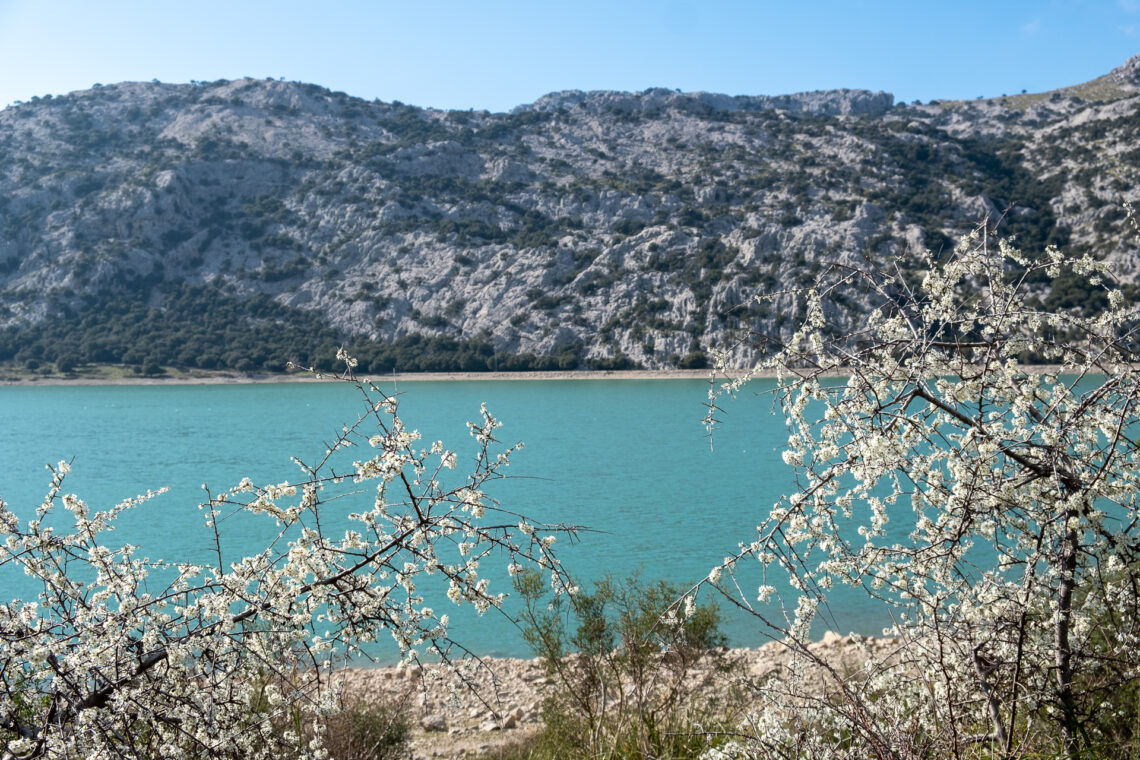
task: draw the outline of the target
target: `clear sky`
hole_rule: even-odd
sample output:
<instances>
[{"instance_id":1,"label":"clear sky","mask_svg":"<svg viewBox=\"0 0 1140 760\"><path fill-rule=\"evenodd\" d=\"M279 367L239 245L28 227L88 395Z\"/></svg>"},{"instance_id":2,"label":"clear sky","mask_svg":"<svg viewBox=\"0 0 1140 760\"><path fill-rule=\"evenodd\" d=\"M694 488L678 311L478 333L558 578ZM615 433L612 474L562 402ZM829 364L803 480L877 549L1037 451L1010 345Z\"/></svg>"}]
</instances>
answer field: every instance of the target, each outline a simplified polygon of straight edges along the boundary
<instances>
[{"instance_id":1,"label":"clear sky","mask_svg":"<svg viewBox=\"0 0 1140 760\"><path fill-rule=\"evenodd\" d=\"M739 94L776 94L846 87L889 91L902 100L959 99L1053 89L1098 77L1140 51L1140 0L819 0L657 0L225 0L0 0L0 104L127 80L182 82L251 76L312 82L359 97L441 108L503 111L561 89L640 90L655 86Z\"/></svg>"}]
</instances>

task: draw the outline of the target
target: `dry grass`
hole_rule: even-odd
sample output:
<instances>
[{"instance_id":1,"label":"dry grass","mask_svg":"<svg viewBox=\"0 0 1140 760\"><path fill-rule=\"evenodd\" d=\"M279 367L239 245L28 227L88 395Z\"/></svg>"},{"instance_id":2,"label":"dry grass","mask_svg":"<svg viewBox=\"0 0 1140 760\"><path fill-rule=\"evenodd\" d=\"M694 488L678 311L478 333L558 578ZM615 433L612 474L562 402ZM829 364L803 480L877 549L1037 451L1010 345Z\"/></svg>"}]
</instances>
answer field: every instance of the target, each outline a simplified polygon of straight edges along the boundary
<instances>
[{"instance_id":1,"label":"dry grass","mask_svg":"<svg viewBox=\"0 0 1140 760\"><path fill-rule=\"evenodd\" d=\"M1079 98L1091 102L1109 102L1140 95L1140 88L1120 83L1111 73L1087 82L1044 92L1015 94L975 100L944 100L937 103L939 107L945 110L963 107L972 104L998 104L1011 110L1024 111L1034 106L1049 102L1054 97L1069 98Z\"/></svg>"}]
</instances>

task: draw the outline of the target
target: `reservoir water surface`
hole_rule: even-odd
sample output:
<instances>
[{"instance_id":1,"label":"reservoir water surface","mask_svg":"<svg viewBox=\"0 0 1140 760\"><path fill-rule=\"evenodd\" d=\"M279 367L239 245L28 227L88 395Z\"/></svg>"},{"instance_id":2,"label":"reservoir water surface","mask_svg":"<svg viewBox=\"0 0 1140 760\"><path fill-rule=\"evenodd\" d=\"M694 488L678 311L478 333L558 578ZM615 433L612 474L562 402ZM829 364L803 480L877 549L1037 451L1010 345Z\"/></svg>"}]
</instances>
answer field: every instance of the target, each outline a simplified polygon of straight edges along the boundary
<instances>
[{"instance_id":1,"label":"reservoir water surface","mask_svg":"<svg viewBox=\"0 0 1140 760\"><path fill-rule=\"evenodd\" d=\"M780 495L795 488L794 473L780 460L787 433L765 390L773 381L758 381L717 415L724 421L711 441L703 424L708 383L698 380L473 381L382 384L381 388L398 394L401 418L428 443L437 439L459 454L460 471L476 450L465 421L478 419L481 402L504 423L498 434L504 443L526 442L513 458L508 479L494 483L488 493L508 509L547 522L589 526L576 544L559 541L560 558L581 581L640 571L642 577L689 585L755 535L755 527ZM364 406L359 391L345 383L284 383L243 385L25 386L0 388L0 495L22 520L33 513L49 485L48 463L73 459L65 488L98 510L146 490L169 486L171 491L128 513L109 539L141 545L139 555L174 561L199 558L212 546L212 534L202 524L203 483L217 493L248 477L258 483L275 483L300 477L291 457L315 462L342 425L353 422ZM479 654L522 656L529 654L517 630L505 616L490 614L478 619L452 615L455 636ZM821 618L820 628L875 634L889 622L884 606L867 601L859 590L841 589ZM766 633L753 617L733 612L722 602L730 644L753 647L766 641ZM264 547L269 525L236 521L222 526L231 547L253 553ZM32 599L38 589L26 578L6 571L0 575L0 597ZM753 588L761 580L758 569L745 568L744 580ZM439 611L450 603L442 599L428 601ZM395 653L380 650L375 655L383 661Z\"/></svg>"}]
</instances>

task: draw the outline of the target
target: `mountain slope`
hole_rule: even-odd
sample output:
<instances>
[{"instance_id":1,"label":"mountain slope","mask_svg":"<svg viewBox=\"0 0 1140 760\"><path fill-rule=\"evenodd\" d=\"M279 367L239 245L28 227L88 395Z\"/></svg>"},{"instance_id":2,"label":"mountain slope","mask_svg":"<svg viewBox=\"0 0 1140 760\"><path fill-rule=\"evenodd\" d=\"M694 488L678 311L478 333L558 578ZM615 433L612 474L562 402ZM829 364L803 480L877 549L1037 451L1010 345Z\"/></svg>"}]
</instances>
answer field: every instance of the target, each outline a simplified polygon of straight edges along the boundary
<instances>
[{"instance_id":1,"label":"mountain slope","mask_svg":"<svg viewBox=\"0 0 1140 760\"><path fill-rule=\"evenodd\" d=\"M22 104L0 111L0 355L25 364L100 362L280 370L286 360L329 364L337 344L350 344L370 370L693 366L710 347L730 346L742 364L752 351L735 340L751 329L774 335L792 326L790 302L758 305L751 296L805 285L833 263L906 262L920 248L942 249L985 219L1032 252L1052 243L1112 258L1127 279L1140 267L1135 239L1124 234L1122 202L1134 196L1140 164L1140 57L1094 82L1049 93L968 102L897 105L887 93L844 91L746 98L675 91L555 93L507 114L439 111L356 99L309 84L246 80L185 85L125 83ZM1089 307L1083 282L1067 277L1040 287L1049 308ZM831 316L838 330L856 324L873 304L864 293L851 293Z\"/></svg>"}]
</instances>

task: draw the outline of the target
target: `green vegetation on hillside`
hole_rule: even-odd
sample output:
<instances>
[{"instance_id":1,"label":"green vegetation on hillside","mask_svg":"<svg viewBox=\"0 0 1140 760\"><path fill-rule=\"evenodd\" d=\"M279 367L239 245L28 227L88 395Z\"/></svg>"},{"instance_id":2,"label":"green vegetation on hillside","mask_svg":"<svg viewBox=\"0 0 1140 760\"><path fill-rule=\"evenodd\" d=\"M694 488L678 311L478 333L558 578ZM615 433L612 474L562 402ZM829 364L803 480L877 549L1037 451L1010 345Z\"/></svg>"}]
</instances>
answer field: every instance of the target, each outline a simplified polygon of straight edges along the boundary
<instances>
[{"instance_id":1,"label":"green vegetation on hillside","mask_svg":"<svg viewBox=\"0 0 1140 760\"><path fill-rule=\"evenodd\" d=\"M628 359L586 360L581 343L570 343L551 356L497 352L488 340L454 338L442 335L406 335L391 341L375 341L340 334L324 324L318 313L283 306L262 293L243 299L207 286L176 285L167 289L158 305L112 300L78 315L46 320L28 328L0 330L0 360L32 371L53 369L66 375L87 364L124 364L143 375L161 375L163 367L248 372L284 372L288 363L303 367L334 365L338 349L344 347L359 360L359 372L482 371L531 371L636 368Z\"/></svg>"},{"instance_id":2,"label":"green vegetation on hillside","mask_svg":"<svg viewBox=\"0 0 1140 760\"><path fill-rule=\"evenodd\" d=\"M174 84L113 85L57 98L43 98L0 112L0 325L8 325L1 354L18 364L99 361L143 367L167 366L277 371L287 362L330 358L338 345L353 345L364 363L381 369L580 368L595 366L679 366L755 332L787 334L795 315L756 304L750 295L806 287L835 261L892 262L906 270L921 247L940 252L983 221L1034 257L1050 245L1100 258L1121 255L1122 206L1140 171L1136 114L1061 91L1045 99L889 107L872 93L811 93L782 99L734 99L733 109L675 92L556 94L510 114L430 111L398 103L367 102L309 84L245 80ZM1040 276L1038 299L1048 309L1096 310L1076 281ZM870 293L842 292L834 329L849 331L876 305ZM1132 85L1122 79L1105 98L1133 97ZM282 306L294 292L304 292L304 310Z\"/></svg>"}]
</instances>

